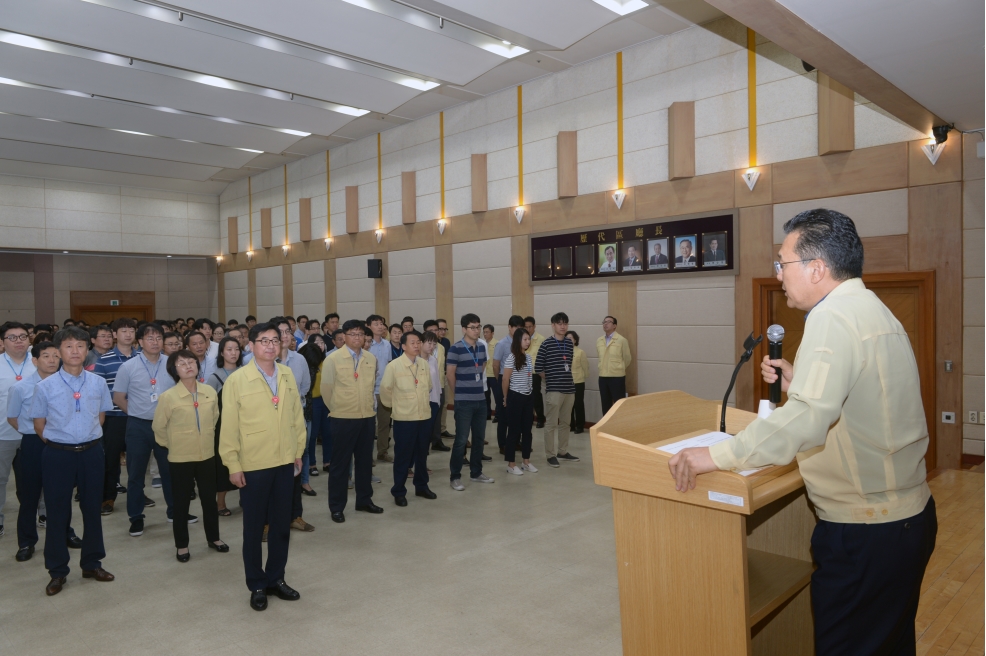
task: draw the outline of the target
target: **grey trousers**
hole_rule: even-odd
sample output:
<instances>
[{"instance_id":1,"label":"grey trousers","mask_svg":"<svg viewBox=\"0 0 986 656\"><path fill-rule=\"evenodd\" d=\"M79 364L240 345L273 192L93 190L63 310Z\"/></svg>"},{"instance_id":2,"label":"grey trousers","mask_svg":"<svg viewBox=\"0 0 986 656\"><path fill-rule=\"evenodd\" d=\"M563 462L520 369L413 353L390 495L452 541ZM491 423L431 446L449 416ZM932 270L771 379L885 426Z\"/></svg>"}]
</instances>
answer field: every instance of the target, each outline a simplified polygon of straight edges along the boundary
<instances>
[{"instance_id":1,"label":"grey trousers","mask_svg":"<svg viewBox=\"0 0 986 656\"><path fill-rule=\"evenodd\" d=\"M0 440L0 526L5 525L3 510L6 499L6 488L12 469L12 463L21 443L20 439L14 440Z\"/></svg>"}]
</instances>

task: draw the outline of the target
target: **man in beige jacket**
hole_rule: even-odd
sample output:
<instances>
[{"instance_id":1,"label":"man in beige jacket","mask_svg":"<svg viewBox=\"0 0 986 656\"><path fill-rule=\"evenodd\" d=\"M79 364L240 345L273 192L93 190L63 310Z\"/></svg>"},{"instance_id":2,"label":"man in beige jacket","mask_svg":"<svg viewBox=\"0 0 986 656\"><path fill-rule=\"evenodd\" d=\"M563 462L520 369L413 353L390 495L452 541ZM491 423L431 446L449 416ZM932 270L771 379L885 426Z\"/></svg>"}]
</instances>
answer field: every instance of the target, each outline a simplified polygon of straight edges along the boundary
<instances>
[{"instance_id":1,"label":"man in beige jacket","mask_svg":"<svg viewBox=\"0 0 986 656\"><path fill-rule=\"evenodd\" d=\"M632 360L628 341L616 331L618 322L614 316L606 316L602 324L605 335L598 338L596 344L599 372L598 380L603 414L605 415L616 401L626 396L626 372Z\"/></svg>"}]
</instances>

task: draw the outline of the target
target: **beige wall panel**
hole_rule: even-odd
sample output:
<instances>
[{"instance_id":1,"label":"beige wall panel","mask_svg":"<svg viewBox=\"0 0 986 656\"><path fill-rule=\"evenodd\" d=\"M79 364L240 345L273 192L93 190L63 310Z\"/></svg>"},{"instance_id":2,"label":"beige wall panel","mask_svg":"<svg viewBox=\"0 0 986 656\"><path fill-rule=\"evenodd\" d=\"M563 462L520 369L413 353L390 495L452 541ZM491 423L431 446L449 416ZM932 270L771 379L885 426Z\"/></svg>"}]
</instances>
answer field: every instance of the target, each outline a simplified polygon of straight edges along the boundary
<instances>
[{"instance_id":1,"label":"beige wall panel","mask_svg":"<svg viewBox=\"0 0 986 656\"><path fill-rule=\"evenodd\" d=\"M454 278L453 273L453 254L451 245L441 245L434 248L435 257L436 303L436 318L444 318L449 320L453 313Z\"/></svg>"},{"instance_id":2,"label":"beige wall panel","mask_svg":"<svg viewBox=\"0 0 986 656\"><path fill-rule=\"evenodd\" d=\"M530 206L531 216L524 216L524 222L531 221L533 233L541 233L565 230L575 230L581 227L595 226L604 223L605 210L604 205L607 200L612 204L613 200L603 193L581 195L574 198L566 198L535 203ZM632 220L632 214L623 220Z\"/></svg>"},{"instance_id":3,"label":"beige wall panel","mask_svg":"<svg viewBox=\"0 0 986 656\"><path fill-rule=\"evenodd\" d=\"M452 244L453 285L453 316L446 317L458 338L461 332L458 328L460 316L468 312L477 313L484 323L492 323L498 332L506 333L506 325L511 309L510 238L479 242Z\"/></svg>"},{"instance_id":4,"label":"beige wall panel","mask_svg":"<svg viewBox=\"0 0 986 656\"><path fill-rule=\"evenodd\" d=\"M283 312L285 316L295 316L294 301L293 272L290 264L286 264L282 266L282 284L283 306Z\"/></svg>"},{"instance_id":5,"label":"beige wall panel","mask_svg":"<svg viewBox=\"0 0 986 656\"><path fill-rule=\"evenodd\" d=\"M248 306L247 310L249 314L257 316L257 282L256 269L249 269L247 272L247 279L248 283L247 288Z\"/></svg>"},{"instance_id":6,"label":"beige wall panel","mask_svg":"<svg viewBox=\"0 0 986 656\"><path fill-rule=\"evenodd\" d=\"M668 109L668 176L670 180L695 177L695 102L673 102Z\"/></svg>"},{"instance_id":7,"label":"beige wall panel","mask_svg":"<svg viewBox=\"0 0 986 656\"><path fill-rule=\"evenodd\" d=\"M984 359L986 359L986 353L984 353L984 342L986 342L986 335L983 327L964 327L963 332L964 349L963 362L963 374L974 376L983 376L986 372L984 369Z\"/></svg>"},{"instance_id":8,"label":"beige wall panel","mask_svg":"<svg viewBox=\"0 0 986 656\"><path fill-rule=\"evenodd\" d=\"M982 141L982 137L978 134L973 133L962 135L963 150L963 180L983 179L986 168L986 160L978 157L977 152L977 144Z\"/></svg>"},{"instance_id":9,"label":"beige wall panel","mask_svg":"<svg viewBox=\"0 0 986 656\"><path fill-rule=\"evenodd\" d=\"M966 415L971 411L981 412L986 411L986 389L984 389L984 376L980 375L971 375L967 374L963 376L963 414Z\"/></svg>"},{"instance_id":10,"label":"beige wall panel","mask_svg":"<svg viewBox=\"0 0 986 656\"><path fill-rule=\"evenodd\" d=\"M439 232L438 221L430 222L433 230L434 244L450 244L456 242L478 241L496 239L506 237L511 234L510 222L516 224L512 208L475 214L454 216L448 219L447 226L443 234ZM529 216L525 215L524 224L530 220Z\"/></svg>"},{"instance_id":11,"label":"beige wall panel","mask_svg":"<svg viewBox=\"0 0 986 656\"><path fill-rule=\"evenodd\" d=\"M819 71L817 84L818 112L818 155L825 155L853 150L855 142L855 104L852 90Z\"/></svg>"},{"instance_id":12,"label":"beige wall panel","mask_svg":"<svg viewBox=\"0 0 986 656\"><path fill-rule=\"evenodd\" d=\"M892 236L861 238L864 250L864 273L893 272L902 272L908 270L908 239L906 235L890 235Z\"/></svg>"},{"instance_id":13,"label":"beige wall panel","mask_svg":"<svg viewBox=\"0 0 986 656\"><path fill-rule=\"evenodd\" d=\"M640 325L697 326L734 326L734 290L731 286L720 288L667 290L657 291L638 290L638 320Z\"/></svg>"},{"instance_id":14,"label":"beige wall panel","mask_svg":"<svg viewBox=\"0 0 986 656\"><path fill-rule=\"evenodd\" d=\"M984 278L966 278L963 282L963 326L984 326L984 296L986 296L986 289L984 289Z\"/></svg>"},{"instance_id":15,"label":"beige wall panel","mask_svg":"<svg viewBox=\"0 0 986 656\"><path fill-rule=\"evenodd\" d=\"M844 196L828 197L788 203L779 203L774 205L773 244L781 244L784 237L783 224L801 211L822 207L838 211L850 217L856 225L857 231L861 237L875 237L889 235L906 235L908 231L908 193L906 189L893 190Z\"/></svg>"},{"instance_id":16,"label":"beige wall panel","mask_svg":"<svg viewBox=\"0 0 986 656\"><path fill-rule=\"evenodd\" d=\"M0 275L0 323L10 321L35 323L35 296L34 292L35 278L34 273L29 271L21 272L5 272Z\"/></svg>"},{"instance_id":17,"label":"beige wall panel","mask_svg":"<svg viewBox=\"0 0 986 656\"><path fill-rule=\"evenodd\" d=\"M353 185L345 187L345 216L346 232L349 234L355 234L359 232L359 185Z\"/></svg>"},{"instance_id":18,"label":"beige wall panel","mask_svg":"<svg viewBox=\"0 0 986 656\"><path fill-rule=\"evenodd\" d=\"M337 312L337 287L336 264L335 258L323 261L324 284L325 292L324 306L326 314Z\"/></svg>"},{"instance_id":19,"label":"beige wall panel","mask_svg":"<svg viewBox=\"0 0 986 656\"><path fill-rule=\"evenodd\" d=\"M931 140L912 141L907 143L909 171L909 186L917 186L958 181L962 179L962 155L961 142L953 132L952 137L946 141L945 148L933 166L921 148Z\"/></svg>"},{"instance_id":20,"label":"beige wall panel","mask_svg":"<svg viewBox=\"0 0 986 656\"><path fill-rule=\"evenodd\" d=\"M776 249L772 246L773 219L771 206L766 205L741 209L739 217L739 273L735 280L735 334L733 350L736 361L743 350L743 342L753 329L753 300L752 279L757 278L768 277L773 274L772 262L775 258ZM755 371L741 371L737 378L735 396L736 408L754 411L754 397Z\"/></svg>"},{"instance_id":21,"label":"beige wall panel","mask_svg":"<svg viewBox=\"0 0 986 656\"><path fill-rule=\"evenodd\" d=\"M388 254L386 252L377 254L376 258L381 259L382 270L383 274L381 278L373 279L374 285L374 290L375 312L382 316L387 317L390 307L390 291L388 269ZM393 322L387 322L388 324Z\"/></svg>"},{"instance_id":22,"label":"beige wall panel","mask_svg":"<svg viewBox=\"0 0 986 656\"><path fill-rule=\"evenodd\" d=\"M265 321L270 318L284 313L283 269L279 266L256 269L256 294L257 310L256 315L259 321Z\"/></svg>"},{"instance_id":23,"label":"beige wall panel","mask_svg":"<svg viewBox=\"0 0 986 656\"><path fill-rule=\"evenodd\" d=\"M963 227L967 229L984 228L984 195L986 195L986 191L984 191L984 179L966 181L963 185Z\"/></svg>"},{"instance_id":24,"label":"beige wall panel","mask_svg":"<svg viewBox=\"0 0 986 656\"><path fill-rule=\"evenodd\" d=\"M728 171L681 180L642 185L635 188L636 199L635 204L636 220L644 220L707 211L732 208L734 204L734 172Z\"/></svg>"},{"instance_id":25,"label":"beige wall panel","mask_svg":"<svg viewBox=\"0 0 986 656\"><path fill-rule=\"evenodd\" d=\"M774 203L783 203L816 198L865 193L906 187L908 171L907 144L899 143L856 150L851 152L775 163L772 168L773 183L772 187Z\"/></svg>"},{"instance_id":26,"label":"beige wall panel","mask_svg":"<svg viewBox=\"0 0 986 656\"><path fill-rule=\"evenodd\" d=\"M645 393L672 390L680 390L701 398L721 402L734 365L726 364L677 363L650 361L640 361L639 366L640 389ZM729 403L735 404L735 388L729 399Z\"/></svg>"},{"instance_id":27,"label":"beige wall panel","mask_svg":"<svg viewBox=\"0 0 986 656\"><path fill-rule=\"evenodd\" d=\"M617 317L619 321L620 332L628 341L633 360L626 372L626 389L629 394L635 394L639 393L638 378L638 327L639 323L638 310L638 298L637 281L608 282L608 314Z\"/></svg>"},{"instance_id":28,"label":"beige wall panel","mask_svg":"<svg viewBox=\"0 0 986 656\"><path fill-rule=\"evenodd\" d=\"M300 242L310 242L312 239L312 215L311 198L299 198L298 203L299 233Z\"/></svg>"},{"instance_id":29,"label":"beige wall panel","mask_svg":"<svg viewBox=\"0 0 986 656\"><path fill-rule=\"evenodd\" d=\"M228 224L228 236L227 243L228 245L227 252L236 254L238 251L238 217L232 216L227 218Z\"/></svg>"},{"instance_id":30,"label":"beige wall panel","mask_svg":"<svg viewBox=\"0 0 986 656\"><path fill-rule=\"evenodd\" d=\"M371 314L375 313L375 297L374 280L367 278L367 266L366 261L371 256L356 256L336 259L337 301L337 310L343 322L349 319L358 319L363 320Z\"/></svg>"},{"instance_id":31,"label":"beige wall panel","mask_svg":"<svg viewBox=\"0 0 986 656\"><path fill-rule=\"evenodd\" d=\"M389 256L390 273L391 277L408 275L429 273L434 274L435 270L434 247L424 247L426 248L411 249L399 251L392 251Z\"/></svg>"},{"instance_id":32,"label":"beige wall panel","mask_svg":"<svg viewBox=\"0 0 986 656\"><path fill-rule=\"evenodd\" d=\"M510 267L510 238L502 238L480 242L471 242L452 244L453 266L455 271L501 267Z\"/></svg>"},{"instance_id":33,"label":"beige wall panel","mask_svg":"<svg viewBox=\"0 0 986 656\"><path fill-rule=\"evenodd\" d=\"M963 230L963 265L964 277L970 278L983 276L984 270L984 246L986 242L983 229Z\"/></svg>"},{"instance_id":34,"label":"beige wall panel","mask_svg":"<svg viewBox=\"0 0 986 656\"><path fill-rule=\"evenodd\" d=\"M306 314L311 318L316 318L321 322L326 314L325 305L324 263L319 261L292 264L294 315Z\"/></svg>"},{"instance_id":35,"label":"beige wall panel","mask_svg":"<svg viewBox=\"0 0 986 656\"><path fill-rule=\"evenodd\" d=\"M511 280L512 314L523 316L533 316L534 308L533 289L530 283L530 271L529 242L527 237L521 236L511 237Z\"/></svg>"},{"instance_id":36,"label":"beige wall panel","mask_svg":"<svg viewBox=\"0 0 986 656\"><path fill-rule=\"evenodd\" d=\"M638 327L638 356L640 360L648 360L664 362L689 362L709 364L735 364L734 349L734 326L642 326Z\"/></svg>"},{"instance_id":37,"label":"beige wall panel","mask_svg":"<svg viewBox=\"0 0 986 656\"><path fill-rule=\"evenodd\" d=\"M771 165L749 168L734 171L734 191L736 207L749 207L772 204L772 184ZM742 176L748 170L754 170L759 171L760 175L753 190L751 191Z\"/></svg>"},{"instance_id":38,"label":"beige wall panel","mask_svg":"<svg viewBox=\"0 0 986 656\"><path fill-rule=\"evenodd\" d=\"M272 247L272 223L271 208L262 208L260 212L261 218L261 247L267 249Z\"/></svg>"},{"instance_id":39,"label":"beige wall panel","mask_svg":"<svg viewBox=\"0 0 986 656\"><path fill-rule=\"evenodd\" d=\"M488 188L487 165L487 154L471 154L471 198L472 212L486 212L488 209Z\"/></svg>"},{"instance_id":40,"label":"beige wall panel","mask_svg":"<svg viewBox=\"0 0 986 656\"><path fill-rule=\"evenodd\" d=\"M416 179L416 175L415 171L405 171L401 173L401 223L407 225L416 223L416 208L417 202Z\"/></svg>"},{"instance_id":41,"label":"beige wall panel","mask_svg":"<svg viewBox=\"0 0 986 656\"><path fill-rule=\"evenodd\" d=\"M578 131L562 131L557 134L557 192L558 198L567 198L579 196L578 173L578 151L577 147Z\"/></svg>"}]
</instances>

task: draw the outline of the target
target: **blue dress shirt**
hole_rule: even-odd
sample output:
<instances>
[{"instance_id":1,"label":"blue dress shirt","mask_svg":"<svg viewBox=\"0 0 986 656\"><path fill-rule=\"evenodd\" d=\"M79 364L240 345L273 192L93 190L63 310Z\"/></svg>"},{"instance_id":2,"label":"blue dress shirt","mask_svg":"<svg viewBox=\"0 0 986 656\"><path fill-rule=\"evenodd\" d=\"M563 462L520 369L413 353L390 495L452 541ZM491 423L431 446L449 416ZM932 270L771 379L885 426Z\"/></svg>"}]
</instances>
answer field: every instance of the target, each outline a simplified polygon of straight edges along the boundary
<instances>
[{"instance_id":1,"label":"blue dress shirt","mask_svg":"<svg viewBox=\"0 0 986 656\"><path fill-rule=\"evenodd\" d=\"M40 418L47 419L43 437L49 441L67 444L81 444L100 438L103 433L98 414L110 411L114 408L106 381L100 376L83 370L80 376L71 376L62 369L36 384L30 412L31 419ZM77 391L81 395L77 407L74 395Z\"/></svg>"}]
</instances>

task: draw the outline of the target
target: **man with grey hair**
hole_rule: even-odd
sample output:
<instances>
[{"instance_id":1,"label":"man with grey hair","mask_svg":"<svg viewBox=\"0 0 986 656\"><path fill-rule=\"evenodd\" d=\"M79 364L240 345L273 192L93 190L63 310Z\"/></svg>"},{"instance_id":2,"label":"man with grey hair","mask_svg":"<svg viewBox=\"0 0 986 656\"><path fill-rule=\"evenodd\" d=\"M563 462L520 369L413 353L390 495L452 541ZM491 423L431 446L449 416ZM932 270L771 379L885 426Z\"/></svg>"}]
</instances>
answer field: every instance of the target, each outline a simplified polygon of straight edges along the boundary
<instances>
[{"instance_id":1,"label":"man with grey hair","mask_svg":"<svg viewBox=\"0 0 986 656\"><path fill-rule=\"evenodd\" d=\"M804 335L794 364L765 357L760 369L765 383L780 381L789 401L766 418L758 419L732 438L709 447L682 450L668 462L678 490L684 493L695 486L696 475L718 469L737 470L768 465L786 465L796 457L808 493L819 518L810 543L817 567L811 583L816 654L914 653L916 615L922 579L935 544L937 529L935 504L926 481L925 456L929 441L916 362L907 333L890 311L862 282L863 247L852 220L837 211L818 209L801 212L783 226L786 234L774 267L791 307L806 312Z\"/></svg>"}]
</instances>

